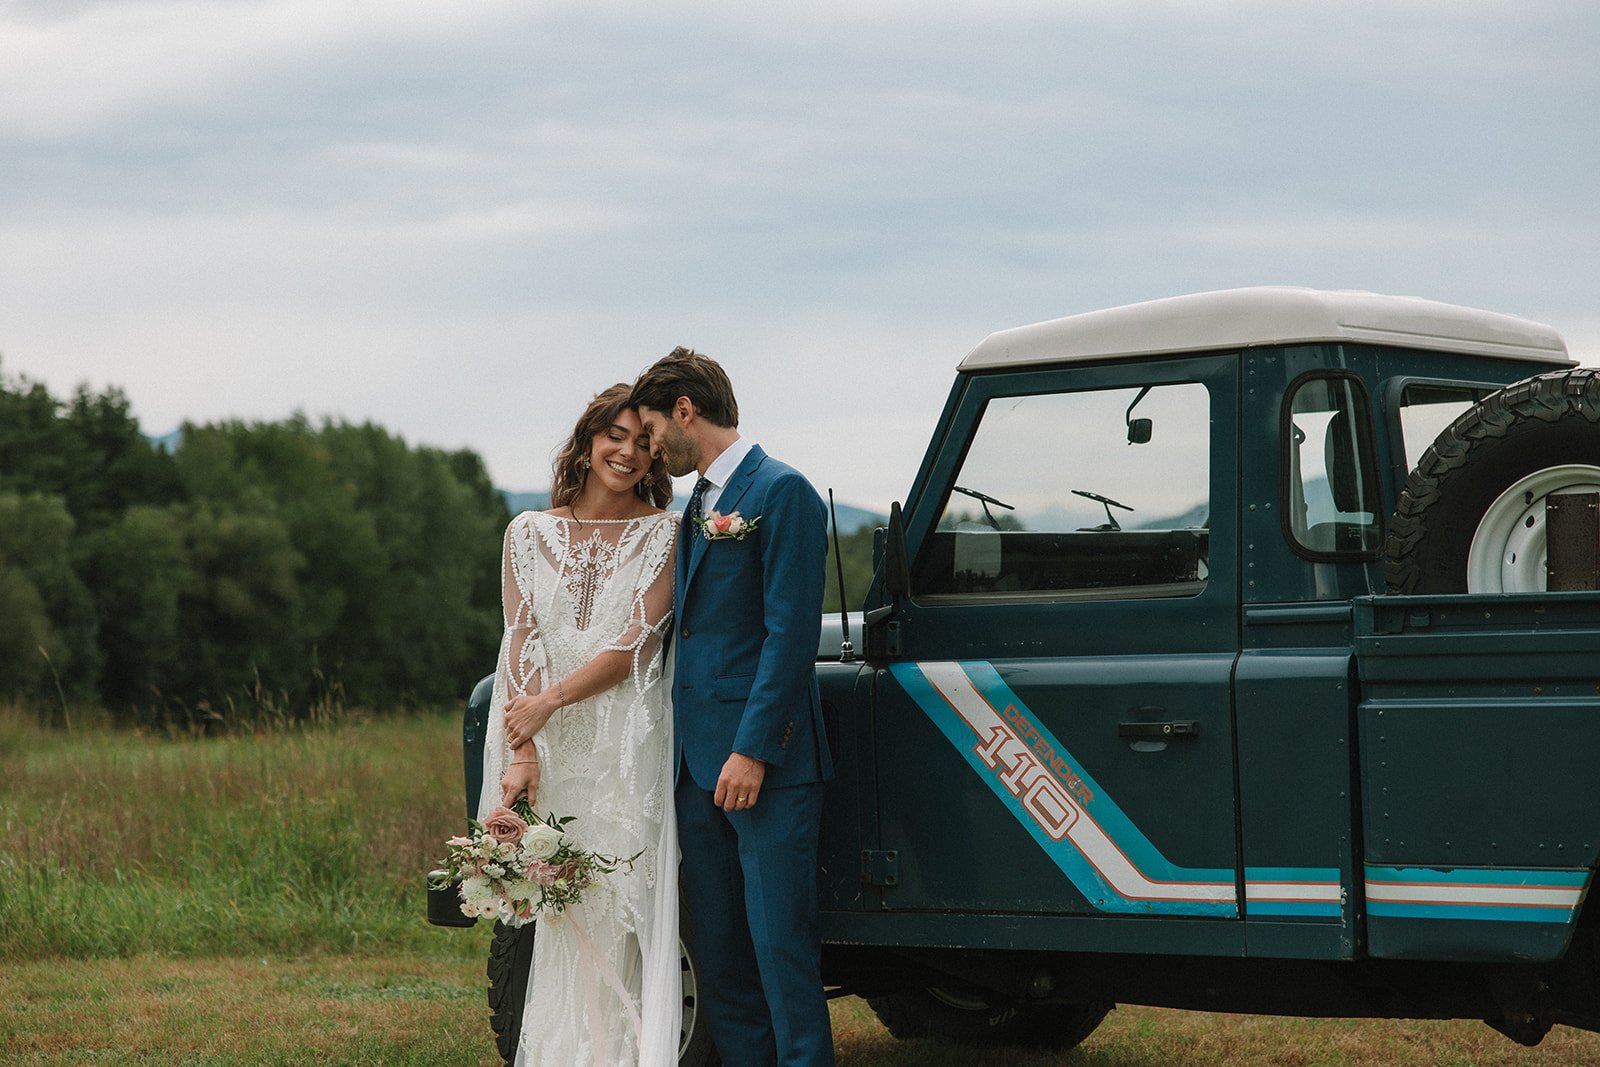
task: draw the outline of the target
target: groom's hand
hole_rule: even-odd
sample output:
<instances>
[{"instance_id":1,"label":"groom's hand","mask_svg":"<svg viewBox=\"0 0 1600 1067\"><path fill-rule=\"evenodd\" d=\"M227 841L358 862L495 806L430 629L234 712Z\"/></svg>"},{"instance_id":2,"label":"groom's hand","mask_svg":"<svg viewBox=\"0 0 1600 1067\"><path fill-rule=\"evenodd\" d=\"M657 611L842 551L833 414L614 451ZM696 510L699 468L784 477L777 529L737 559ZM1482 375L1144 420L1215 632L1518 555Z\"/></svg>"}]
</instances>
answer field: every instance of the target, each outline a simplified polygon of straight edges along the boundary
<instances>
[{"instance_id":1,"label":"groom's hand","mask_svg":"<svg viewBox=\"0 0 1600 1067\"><path fill-rule=\"evenodd\" d=\"M761 760L736 752L730 755L720 773L714 796L715 805L727 812L747 810L755 805L759 795L765 772L765 765Z\"/></svg>"}]
</instances>

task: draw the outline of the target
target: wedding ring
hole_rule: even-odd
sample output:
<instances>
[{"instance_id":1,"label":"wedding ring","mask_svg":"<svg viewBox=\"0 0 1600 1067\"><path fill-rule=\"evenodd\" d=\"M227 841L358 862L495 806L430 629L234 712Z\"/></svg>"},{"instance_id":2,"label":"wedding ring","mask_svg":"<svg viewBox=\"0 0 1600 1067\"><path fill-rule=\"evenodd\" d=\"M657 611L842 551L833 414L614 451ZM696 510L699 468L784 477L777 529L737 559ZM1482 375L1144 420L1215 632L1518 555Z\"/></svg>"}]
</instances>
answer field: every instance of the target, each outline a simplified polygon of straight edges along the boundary
<instances>
[{"instance_id":1,"label":"wedding ring","mask_svg":"<svg viewBox=\"0 0 1600 1067\"><path fill-rule=\"evenodd\" d=\"M747 796L741 795L736 798L739 803L745 803L747 800Z\"/></svg>"}]
</instances>

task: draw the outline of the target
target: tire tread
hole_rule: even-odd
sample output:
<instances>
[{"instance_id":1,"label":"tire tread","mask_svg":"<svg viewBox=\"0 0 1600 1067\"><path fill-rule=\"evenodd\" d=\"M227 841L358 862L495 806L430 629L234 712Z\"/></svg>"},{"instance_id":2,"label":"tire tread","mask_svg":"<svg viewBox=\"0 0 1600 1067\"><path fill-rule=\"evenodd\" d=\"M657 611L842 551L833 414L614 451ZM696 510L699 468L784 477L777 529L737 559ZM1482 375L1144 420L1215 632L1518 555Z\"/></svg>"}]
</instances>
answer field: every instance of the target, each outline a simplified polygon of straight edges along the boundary
<instances>
[{"instance_id":1,"label":"tire tread","mask_svg":"<svg viewBox=\"0 0 1600 1067\"><path fill-rule=\"evenodd\" d=\"M1545 373L1499 389L1462 414L1436 438L1407 477L1392 518L1385 548L1385 578L1390 593L1452 592L1459 590L1429 588L1428 571L1439 533L1430 536L1430 524L1441 501L1449 497L1462 472L1481 461L1482 456L1521 434L1529 422L1552 425L1574 418L1600 424L1600 368L1575 368Z\"/></svg>"}]
</instances>

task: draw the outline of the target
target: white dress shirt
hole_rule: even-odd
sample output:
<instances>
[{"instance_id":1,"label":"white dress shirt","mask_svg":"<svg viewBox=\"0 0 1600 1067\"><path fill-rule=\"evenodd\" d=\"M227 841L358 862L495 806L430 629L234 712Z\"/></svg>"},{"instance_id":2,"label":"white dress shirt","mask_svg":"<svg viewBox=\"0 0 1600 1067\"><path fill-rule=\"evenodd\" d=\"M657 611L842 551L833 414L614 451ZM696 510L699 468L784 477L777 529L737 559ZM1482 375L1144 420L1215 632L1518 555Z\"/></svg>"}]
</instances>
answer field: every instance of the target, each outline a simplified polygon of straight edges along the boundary
<instances>
[{"instance_id":1,"label":"white dress shirt","mask_svg":"<svg viewBox=\"0 0 1600 1067\"><path fill-rule=\"evenodd\" d=\"M756 442L740 436L711 462L703 476L710 482L702 498L702 514L708 514L715 508L724 487L737 471Z\"/></svg>"}]
</instances>

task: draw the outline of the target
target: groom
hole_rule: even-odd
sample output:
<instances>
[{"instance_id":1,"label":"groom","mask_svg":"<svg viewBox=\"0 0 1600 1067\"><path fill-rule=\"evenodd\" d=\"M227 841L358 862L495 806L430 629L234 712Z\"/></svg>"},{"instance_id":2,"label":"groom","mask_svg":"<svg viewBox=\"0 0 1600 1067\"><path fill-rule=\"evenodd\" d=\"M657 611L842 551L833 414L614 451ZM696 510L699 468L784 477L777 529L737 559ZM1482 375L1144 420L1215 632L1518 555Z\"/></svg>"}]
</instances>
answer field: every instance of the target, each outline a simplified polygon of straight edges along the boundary
<instances>
[{"instance_id":1,"label":"groom","mask_svg":"<svg viewBox=\"0 0 1600 1067\"><path fill-rule=\"evenodd\" d=\"M671 475L701 474L686 507L677 553L674 656L675 773L683 884L692 924L701 1001L724 1064L826 1065L834 1063L830 1023L820 977L816 866L823 783L832 776L815 674L824 582L825 510L806 478L739 434L737 405L729 378L717 362L681 346L646 370L634 385L631 401Z\"/></svg>"}]
</instances>

